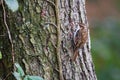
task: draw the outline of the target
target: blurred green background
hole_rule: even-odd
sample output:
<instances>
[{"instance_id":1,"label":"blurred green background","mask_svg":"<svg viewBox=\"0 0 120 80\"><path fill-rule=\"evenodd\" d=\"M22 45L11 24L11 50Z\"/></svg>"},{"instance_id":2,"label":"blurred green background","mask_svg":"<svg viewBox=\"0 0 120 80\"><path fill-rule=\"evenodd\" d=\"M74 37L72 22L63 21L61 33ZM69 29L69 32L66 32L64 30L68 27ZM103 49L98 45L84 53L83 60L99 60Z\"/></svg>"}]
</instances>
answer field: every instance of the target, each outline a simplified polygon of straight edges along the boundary
<instances>
[{"instance_id":1,"label":"blurred green background","mask_svg":"<svg viewBox=\"0 0 120 80\"><path fill-rule=\"evenodd\" d=\"M87 0L86 6L87 10L87 15L89 22L91 33L91 37L92 53L93 59L95 66L95 68L98 80L120 80L120 0Z\"/></svg>"}]
</instances>

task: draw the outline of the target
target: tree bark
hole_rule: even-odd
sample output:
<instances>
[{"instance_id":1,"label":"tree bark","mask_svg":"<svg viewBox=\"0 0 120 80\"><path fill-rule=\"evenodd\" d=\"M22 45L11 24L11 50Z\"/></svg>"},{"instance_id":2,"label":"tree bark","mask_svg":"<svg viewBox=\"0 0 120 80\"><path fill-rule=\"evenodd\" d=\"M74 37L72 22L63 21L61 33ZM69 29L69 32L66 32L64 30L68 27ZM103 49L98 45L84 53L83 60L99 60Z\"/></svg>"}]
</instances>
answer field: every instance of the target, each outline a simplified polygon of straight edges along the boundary
<instances>
[{"instance_id":1,"label":"tree bark","mask_svg":"<svg viewBox=\"0 0 120 80\"><path fill-rule=\"evenodd\" d=\"M14 63L15 62L17 62L23 67L26 74L35 75L36 75L40 76L46 80L97 80L91 55L90 50L90 37L88 33L88 39L84 46L84 47L79 49L79 54L76 60L72 61L71 59L73 55L73 40L75 31L78 30L79 24L81 23L85 24L88 29L88 24L86 14L85 4L85 0L19 0L19 9L16 13L15 11L14 13L7 9L7 6L5 6L7 22L8 25L11 33L13 45L14 45L14 51L15 55L13 55L12 54L11 49L11 45L7 31L5 27L2 8L0 8L0 18L1 16L0 23L1 24L0 31L0 35L4 35L5 36L0 36L0 44L1 48L0 49L3 55L3 57L0 63L2 73L0 72L0 76L9 80L13 80L15 79L10 77L13 75L11 73L11 76L6 76L12 71L14 71L12 63L13 56L15 57ZM3 72L5 72L4 76L3 77ZM89 34L89 29L88 32Z\"/></svg>"}]
</instances>

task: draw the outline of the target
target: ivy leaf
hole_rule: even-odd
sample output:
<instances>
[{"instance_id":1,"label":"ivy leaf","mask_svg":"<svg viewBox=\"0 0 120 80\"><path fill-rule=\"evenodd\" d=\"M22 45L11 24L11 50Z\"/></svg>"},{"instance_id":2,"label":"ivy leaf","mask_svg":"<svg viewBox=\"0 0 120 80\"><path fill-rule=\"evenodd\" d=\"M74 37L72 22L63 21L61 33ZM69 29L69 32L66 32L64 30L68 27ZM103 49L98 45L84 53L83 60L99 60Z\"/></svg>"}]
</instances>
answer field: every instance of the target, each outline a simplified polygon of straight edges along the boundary
<instances>
[{"instance_id":1,"label":"ivy leaf","mask_svg":"<svg viewBox=\"0 0 120 80\"><path fill-rule=\"evenodd\" d=\"M17 63L15 63L15 65L17 69L18 73L20 73L20 76L24 76L25 74L21 66Z\"/></svg>"},{"instance_id":2,"label":"ivy leaf","mask_svg":"<svg viewBox=\"0 0 120 80\"><path fill-rule=\"evenodd\" d=\"M28 76L29 80L42 80L44 79L38 76Z\"/></svg>"},{"instance_id":3,"label":"ivy leaf","mask_svg":"<svg viewBox=\"0 0 120 80\"><path fill-rule=\"evenodd\" d=\"M15 72L13 74L16 79L18 80L22 80L20 74L21 73Z\"/></svg>"},{"instance_id":4,"label":"ivy leaf","mask_svg":"<svg viewBox=\"0 0 120 80\"><path fill-rule=\"evenodd\" d=\"M5 0L5 2L7 5L9 9L10 9L14 12L18 10L19 5L17 0Z\"/></svg>"},{"instance_id":5,"label":"ivy leaf","mask_svg":"<svg viewBox=\"0 0 120 80\"><path fill-rule=\"evenodd\" d=\"M0 50L0 59L2 59L2 54Z\"/></svg>"},{"instance_id":6,"label":"ivy leaf","mask_svg":"<svg viewBox=\"0 0 120 80\"><path fill-rule=\"evenodd\" d=\"M26 75L23 80L29 80L28 77L28 75Z\"/></svg>"},{"instance_id":7,"label":"ivy leaf","mask_svg":"<svg viewBox=\"0 0 120 80\"><path fill-rule=\"evenodd\" d=\"M24 79L25 80L44 80L44 79L38 76L34 76L26 75Z\"/></svg>"}]
</instances>

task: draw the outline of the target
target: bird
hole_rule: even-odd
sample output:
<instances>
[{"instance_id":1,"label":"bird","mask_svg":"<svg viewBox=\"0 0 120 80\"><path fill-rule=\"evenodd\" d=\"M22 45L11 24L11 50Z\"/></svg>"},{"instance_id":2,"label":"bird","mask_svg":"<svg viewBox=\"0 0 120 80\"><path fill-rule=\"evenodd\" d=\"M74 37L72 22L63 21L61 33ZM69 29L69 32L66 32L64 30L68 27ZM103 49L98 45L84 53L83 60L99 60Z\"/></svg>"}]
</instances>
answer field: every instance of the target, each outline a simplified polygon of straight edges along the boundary
<instances>
[{"instance_id":1,"label":"bird","mask_svg":"<svg viewBox=\"0 0 120 80\"><path fill-rule=\"evenodd\" d=\"M83 47L86 42L88 38L88 29L85 24L81 23L79 25L80 29L76 32L74 39L74 45L73 54L72 61L75 61L79 53L79 49Z\"/></svg>"}]
</instances>

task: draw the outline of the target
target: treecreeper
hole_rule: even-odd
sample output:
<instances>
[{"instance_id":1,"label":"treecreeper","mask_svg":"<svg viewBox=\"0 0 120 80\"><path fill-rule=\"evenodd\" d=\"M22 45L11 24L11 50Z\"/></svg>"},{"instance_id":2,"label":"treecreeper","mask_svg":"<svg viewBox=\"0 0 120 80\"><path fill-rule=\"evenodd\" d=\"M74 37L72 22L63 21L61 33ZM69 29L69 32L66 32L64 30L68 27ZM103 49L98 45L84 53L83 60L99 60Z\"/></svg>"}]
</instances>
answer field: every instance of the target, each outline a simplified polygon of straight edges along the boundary
<instances>
[{"instance_id":1,"label":"treecreeper","mask_svg":"<svg viewBox=\"0 0 120 80\"><path fill-rule=\"evenodd\" d=\"M88 29L85 24L81 23L80 22L79 27L80 27L78 31L76 33L74 37L74 45L73 54L72 61L75 61L79 53L79 49L81 49L84 45L86 42L88 38Z\"/></svg>"}]
</instances>

